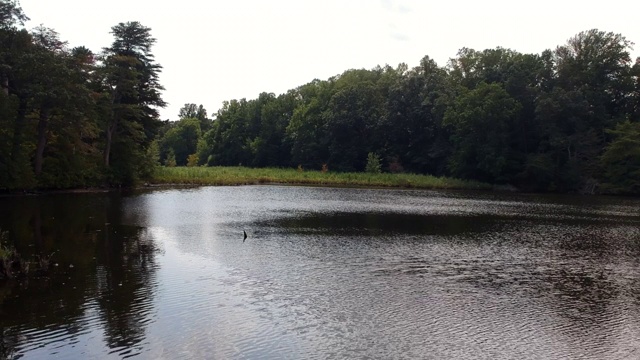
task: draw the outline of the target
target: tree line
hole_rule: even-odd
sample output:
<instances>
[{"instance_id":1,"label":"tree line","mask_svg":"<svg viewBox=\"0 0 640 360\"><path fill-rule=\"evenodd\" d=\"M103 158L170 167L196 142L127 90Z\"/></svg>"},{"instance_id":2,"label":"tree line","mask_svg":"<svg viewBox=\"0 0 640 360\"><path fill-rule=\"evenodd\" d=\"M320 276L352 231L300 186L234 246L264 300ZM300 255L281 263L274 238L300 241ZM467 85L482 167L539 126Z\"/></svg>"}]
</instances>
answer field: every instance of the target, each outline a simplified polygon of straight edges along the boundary
<instances>
[{"instance_id":1,"label":"tree line","mask_svg":"<svg viewBox=\"0 0 640 360\"><path fill-rule=\"evenodd\" d=\"M350 70L326 80L315 80L278 96L272 93L262 93L255 99L227 100L208 124L203 116L193 116L194 103L185 105L180 118L160 140L162 161L169 159L180 165L230 165L296 167L342 171L364 171L369 153L381 158L384 171L452 176L498 184L508 184L529 191L640 193L640 59L631 60L632 43L622 35L593 29L576 34L565 44L538 54L524 54L500 47L481 51L464 48L442 68L426 55L414 69L404 65Z\"/></svg>"},{"instance_id":2,"label":"tree line","mask_svg":"<svg viewBox=\"0 0 640 360\"><path fill-rule=\"evenodd\" d=\"M69 49L53 30L41 26L31 31L17 28L27 19L15 1L0 0L0 115L0 188L51 187L72 187L96 184L127 185L151 175L156 163L172 166L209 166L294 167L340 171L364 171L372 153L383 171L442 175L508 185L530 191L640 193L640 59L631 60L632 43L622 35L593 29L573 36L565 44L538 54L525 54L501 47L480 51L464 48L443 67L427 56L413 69L404 64L366 69L352 69L325 80L314 80L282 94L262 93L255 99L228 100L210 117L202 105L187 104L180 110L179 121L159 121L157 108L163 106L159 76L161 68L150 53L155 40L148 29L137 22L121 23L113 27L114 43L97 55L83 47Z\"/></svg>"}]
</instances>

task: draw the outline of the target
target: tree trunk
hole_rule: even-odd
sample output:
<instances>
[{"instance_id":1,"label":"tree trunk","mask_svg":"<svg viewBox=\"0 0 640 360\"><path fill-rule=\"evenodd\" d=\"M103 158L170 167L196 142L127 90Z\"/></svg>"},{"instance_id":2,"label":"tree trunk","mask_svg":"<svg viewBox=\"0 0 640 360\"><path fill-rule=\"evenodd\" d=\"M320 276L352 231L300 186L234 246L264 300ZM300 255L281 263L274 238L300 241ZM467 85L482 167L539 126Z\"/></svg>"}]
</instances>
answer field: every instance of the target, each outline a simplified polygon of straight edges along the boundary
<instances>
[{"instance_id":1,"label":"tree trunk","mask_svg":"<svg viewBox=\"0 0 640 360\"><path fill-rule=\"evenodd\" d=\"M115 120L114 123L109 125L108 125L106 133L106 141L104 153L104 163L107 168L110 166L110 153L114 134L117 126L117 122Z\"/></svg>"},{"instance_id":2,"label":"tree trunk","mask_svg":"<svg viewBox=\"0 0 640 360\"><path fill-rule=\"evenodd\" d=\"M107 169L110 165L110 154L112 145L113 137L115 133L118 123L118 119L113 109L113 106L120 103L121 96L116 89L112 95L112 99L111 103L112 107L111 113L111 122L107 124L106 135L106 142L104 152L104 164Z\"/></svg>"},{"instance_id":3,"label":"tree trunk","mask_svg":"<svg viewBox=\"0 0 640 360\"><path fill-rule=\"evenodd\" d=\"M38 132L38 139L35 157L35 161L34 171L36 176L40 175L42 171L43 158L44 150L46 145L47 139L46 132L47 134L47 127L49 119L49 109L45 107L40 109L40 113L39 120L37 128Z\"/></svg>"},{"instance_id":4,"label":"tree trunk","mask_svg":"<svg viewBox=\"0 0 640 360\"><path fill-rule=\"evenodd\" d=\"M13 140L12 145L11 160L14 161L18 158L21 150L22 144L22 138L28 102L26 97L20 95L19 100L19 105L18 112L17 116L15 120L14 127Z\"/></svg>"},{"instance_id":5,"label":"tree trunk","mask_svg":"<svg viewBox=\"0 0 640 360\"><path fill-rule=\"evenodd\" d=\"M112 138L112 134L110 128L111 127L108 127L106 133L106 142L104 152L104 165L109 168L110 156L111 144Z\"/></svg>"},{"instance_id":6,"label":"tree trunk","mask_svg":"<svg viewBox=\"0 0 640 360\"><path fill-rule=\"evenodd\" d=\"M5 95L9 96L9 81L7 76L5 75L7 74L2 74L2 76L0 78L1 79L0 86Z\"/></svg>"}]
</instances>

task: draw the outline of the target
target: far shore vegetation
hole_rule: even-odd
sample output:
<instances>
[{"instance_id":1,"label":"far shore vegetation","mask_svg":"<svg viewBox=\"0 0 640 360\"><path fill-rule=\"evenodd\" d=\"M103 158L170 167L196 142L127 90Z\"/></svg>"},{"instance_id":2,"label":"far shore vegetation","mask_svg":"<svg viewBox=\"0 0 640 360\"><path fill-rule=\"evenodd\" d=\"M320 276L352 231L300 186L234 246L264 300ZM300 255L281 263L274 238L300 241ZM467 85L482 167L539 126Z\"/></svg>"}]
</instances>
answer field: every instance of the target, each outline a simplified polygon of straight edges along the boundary
<instances>
[{"instance_id":1,"label":"far shore vegetation","mask_svg":"<svg viewBox=\"0 0 640 360\"><path fill-rule=\"evenodd\" d=\"M152 54L156 41L151 29L136 21L116 23L110 30L114 41L97 53L83 46L72 47L53 29L41 25L29 30L24 25L28 18L17 0L0 0L0 193L39 190L128 187L145 182L221 184L279 182L284 183L441 188L474 188L484 183L531 192L640 194L640 58L632 59L633 42L621 34L594 29L582 31L558 46L554 44L540 53L523 53L503 47L479 50L464 47L444 65L425 55L414 68L404 63L365 69L348 69L327 79L314 79L280 94L264 91L254 98L230 99L210 113L201 105L187 102L173 119L160 120L159 109L167 106L162 97L161 67ZM241 164L254 170L227 167ZM154 176L156 166L167 165Z\"/></svg>"},{"instance_id":2,"label":"far shore vegetation","mask_svg":"<svg viewBox=\"0 0 640 360\"><path fill-rule=\"evenodd\" d=\"M372 172L334 172L318 170L310 170L286 168L258 168L236 167L159 167L154 174L150 184L191 185L234 185L257 184L285 184L335 186L382 187L429 189L467 189L482 190L491 189L491 185L483 183L452 178L403 173L399 174Z\"/></svg>"}]
</instances>

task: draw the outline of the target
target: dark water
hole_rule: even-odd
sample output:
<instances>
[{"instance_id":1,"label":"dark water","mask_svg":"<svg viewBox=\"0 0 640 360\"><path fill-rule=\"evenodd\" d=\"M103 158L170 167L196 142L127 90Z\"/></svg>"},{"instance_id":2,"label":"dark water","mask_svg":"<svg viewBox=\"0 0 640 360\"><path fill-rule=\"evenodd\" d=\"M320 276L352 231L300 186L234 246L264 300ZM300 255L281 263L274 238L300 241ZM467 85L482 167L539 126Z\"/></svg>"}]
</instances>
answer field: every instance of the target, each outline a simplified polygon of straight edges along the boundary
<instances>
[{"instance_id":1,"label":"dark water","mask_svg":"<svg viewBox=\"0 0 640 360\"><path fill-rule=\"evenodd\" d=\"M541 359L640 359L640 199L446 192L257 186L164 190L131 195L85 194L0 198L0 228L7 232L4 243L13 245L26 257L53 253L54 269L50 276L0 285L0 358L49 359L121 358L134 357L149 359L235 358L242 359L270 358ZM243 244L243 229L250 235Z\"/></svg>"}]
</instances>

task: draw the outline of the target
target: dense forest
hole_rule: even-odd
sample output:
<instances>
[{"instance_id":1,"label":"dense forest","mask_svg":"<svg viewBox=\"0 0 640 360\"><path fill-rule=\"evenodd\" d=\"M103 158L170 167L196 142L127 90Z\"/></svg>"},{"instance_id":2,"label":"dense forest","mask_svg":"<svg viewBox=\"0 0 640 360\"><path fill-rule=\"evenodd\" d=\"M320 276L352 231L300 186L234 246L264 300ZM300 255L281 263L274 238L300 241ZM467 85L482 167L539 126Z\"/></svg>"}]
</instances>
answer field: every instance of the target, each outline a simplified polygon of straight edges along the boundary
<instances>
[{"instance_id":1,"label":"dense forest","mask_svg":"<svg viewBox=\"0 0 640 360\"><path fill-rule=\"evenodd\" d=\"M202 105L186 104L180 111L178 121L159 121L157 108L164 106L159 79L160 65L155 62L151 49L155 41L148 28L137 22L120 23L111 29L115 41L97 55L83 47L69 49L54 30L40 26L30 31L20 28L27 18L14 0L0 0L0 189L53 188L107 185L129 185L152 175L155 166L207 166L294 167L335 171L364 171L371 153L381 160L383 171L441 175L514 186L525 191L640 193L640 59L631 60L632 43L622 35L593 29L573 36L565 44L538 54L523 54L503 47L480 51L464 48L443 67L426 55L414 69L404 64L348 71L326 80L315 80L280 95L262 93L255 99L229 100L210 118Z\"/></svg>"}]
</instances>

